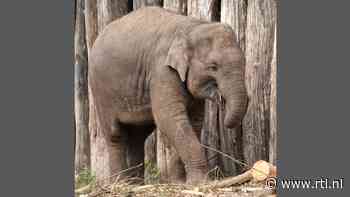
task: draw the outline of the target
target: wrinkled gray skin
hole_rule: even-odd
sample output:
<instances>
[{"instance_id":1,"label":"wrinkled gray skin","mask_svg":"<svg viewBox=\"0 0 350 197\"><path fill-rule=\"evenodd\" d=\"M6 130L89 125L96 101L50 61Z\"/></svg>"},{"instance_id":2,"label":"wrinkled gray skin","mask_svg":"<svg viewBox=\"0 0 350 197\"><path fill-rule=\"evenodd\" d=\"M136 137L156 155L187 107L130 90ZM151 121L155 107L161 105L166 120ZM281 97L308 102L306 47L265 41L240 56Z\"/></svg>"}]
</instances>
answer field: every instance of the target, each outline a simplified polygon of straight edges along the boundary
<instances>
[{"instance_id":1,"label":"wrinkled gray skin","mask_svg":"<svg viewBox=\"0 0 350 197\"><path fill-rule=\"evenodd\" d=\"M169 142L176 150L185 166L187 183L195 184L206 180L208 168L206 159L198 138L198 129L194 129L188 116L197 111L203 111L203 99L211 99L217 94L221 94L226 104L225 126L232 128L241 120L245 112L247 97L244 81L244 57L236 41L233 30L227 25L207 22L173 13L160 8L152 7L146 7L133 12L112 23L100 34L95 42L90 55L89 82L104 136L106 137L110 171L113 174L127 168L128 164L136 164L143 161L143 144L146 137L153 129L155 125L160 129ZM126 151L134 152L135 158L131 161L126 161Z\"/></svg>"}]
</instances>

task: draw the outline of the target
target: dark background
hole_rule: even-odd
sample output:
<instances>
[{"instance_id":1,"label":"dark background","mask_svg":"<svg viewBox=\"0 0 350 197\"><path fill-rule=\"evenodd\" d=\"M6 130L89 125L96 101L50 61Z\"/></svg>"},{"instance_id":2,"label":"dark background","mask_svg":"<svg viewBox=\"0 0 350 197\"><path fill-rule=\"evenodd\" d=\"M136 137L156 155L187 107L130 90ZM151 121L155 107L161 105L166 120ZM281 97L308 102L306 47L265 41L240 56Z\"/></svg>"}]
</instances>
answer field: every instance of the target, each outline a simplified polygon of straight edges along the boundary
<instances>
[{"instance_id":1,"label":"dark background","mask_svg":"<svg viewBox=\"0 0 350 197\"><path fill-rule=\"evenodd\" d=\"M73 196L73 159L74 153L73 112L73 1L39 1L2 1L0 12L1 35L0 40L0 156L0 196ZM278 162L279 176L286 178L345 178L343 190L315 191L279 191L282 196L309 195L326 196L346 196L348 173L350 118L350 93L349 36L349 1L339 1L315 0L313 1L279 1L278 36L278 114Z\"/></svg>"}]
</instances>

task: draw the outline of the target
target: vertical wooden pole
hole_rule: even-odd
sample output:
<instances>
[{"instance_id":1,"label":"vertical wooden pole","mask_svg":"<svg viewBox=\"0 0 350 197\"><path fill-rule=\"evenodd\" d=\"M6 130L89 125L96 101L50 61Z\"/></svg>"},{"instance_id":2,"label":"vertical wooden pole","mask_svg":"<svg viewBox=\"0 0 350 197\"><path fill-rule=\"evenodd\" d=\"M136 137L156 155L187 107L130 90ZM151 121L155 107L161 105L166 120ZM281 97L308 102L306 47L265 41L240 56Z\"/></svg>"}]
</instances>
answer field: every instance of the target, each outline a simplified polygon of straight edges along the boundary
<instances>
[{"instance_id":1,"label":"vertical wooden pole","mask_svg":"<svg viewBox=\"0 0 350 197\"><path fill-rule=\"evenodd\" d=\"M88 69L87 54L85 38L85 30L84 7L84 0L76 0L75 32L74 37L75 58L74 71L75 75L74 80L74 101L75 123L76 140L75 143L75 168L77 172L85 168L90 168L90 144L89 140L88 119L89 121L88 113L89 109L88 94L87 73Z\"/></svg>"},{"instance_id":2,"label":"vertical wooden pole","mask_svg":"<svg viewBox=\"0 0 350 197\"><path fill-rule=\"evenodd\" d=\"M276 77L277 79L277 59L276 55L277 51L277 35L276 22L275 24L274 41L273 52L273 56L271 64L271 81L270 110L270 132L269 157L269 161L274 164L276 164L277 156L277 103L276 86L277 82Z\"/></svg>"},{"instance_id":3,"label":"vertical wooden pole","mask_svg":"<svg viewBox=\"0 0 350 197\"><path fill-rule=\"evenodd\" d=\"M220 22L230 24L233 29L236 35L237 40L243 52L245 52L246 31L247 9L247 4L246 0L222 0L221 3L221 17Z\"/></svg>"},{"instance_id":4,"label":"vertical wooden pole","mask_svg":"<svg viewBox=\"0 0 350 197\"><path fill-rule=\"evenodd\" d=\"M248 0L247 17L246 42L246 82L249 99L249 104L246 115L243 121L243 136L244 156L248 164L251 165L256 161L261 159L268 160L269 148L270 112L270 97L271 83L270 79L271 69L270 65L272 58L276 12L276 4L275 0L255 1L257 0Z\"/></svg>"},{"instance_id":5,"label":"vertical wooden pole","mask_svg":"<svg viewBox=\"0 0 350 197\"><path fill-rule=\"evenodd\" d=\"M191 16L206 20L212 20L214 15L215 15L214 10L215 12L214 5L219 1L217 0L188 0L187 3L187 11L188 16Z\"/></svg>"},{"instance_id":6,"label":"vertical wooden pole","mask_svg":"<svg viewBox=\"0 0 350 197\"><path fill-rule=\"evenodd\" d=\"M147 6L157 6L161 7L162 5L162 1L160 0L133 0L133 10L139 9L139 8Z\"/></svg>"},{"instance_id":7,"label":"vertical wooden pole","mask_svg":"<svg viewBox=\"0 0 350 197\"><path fill-rule=\"evenodd\" d=\"M187 1L189 0L164 0L164 8L167 9L168 9L183 15L187 15Z\"/></svg>"},{"instance_id":8,"label":"vertical wooden pole","mask_svg":"<svg viewBox=\"0 0 350 197\"><path fill-rule=\"evenodd\" d=\"M98 28L98 32L101 33L105 27L107 25L114 20L128 13L128 1L126 0L117 0L119 1L113 0L97 0L97 8Z\"/></svg>"},{"instance_id":9,"label":"vertical wooden pole","mask_svg":"<svg viewBox=\"0 0 350 197\"><path fill-rule=\"evenodd\" d=\"M97 0L85 0L85 20L86 38L86 42L88 53L89 54L90 54L90 50L96 38L98 33L97 22Z\"/></svg>"}]
</instances>

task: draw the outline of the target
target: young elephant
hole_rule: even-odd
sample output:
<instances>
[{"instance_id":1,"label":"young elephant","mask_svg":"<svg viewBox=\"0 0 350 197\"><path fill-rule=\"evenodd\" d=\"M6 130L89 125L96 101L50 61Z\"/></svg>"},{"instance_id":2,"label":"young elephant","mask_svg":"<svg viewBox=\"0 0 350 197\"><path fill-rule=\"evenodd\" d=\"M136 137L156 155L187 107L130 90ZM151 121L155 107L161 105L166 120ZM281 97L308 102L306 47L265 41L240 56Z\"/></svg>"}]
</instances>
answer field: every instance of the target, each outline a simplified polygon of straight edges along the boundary
<instances>
[{"instance_id":1,"label":"young elephant","mask_svg":"<svg viewBox=\"0 0 350 197\"><path fill-rule=\"evenodd\" d=\"M212 99L218 94L223 98L226 104L226 109L224 125L231 128L241 121L245 111L247 101L247 97L244 79L244 57L236 41L233 30L228 25L208 22L185 16L179 15L157 7L146 7L133 12L108 25L96 40L90 54L89 81L99 123L102 134L107 142L104 148L107 152L108 160L103 173L96 172L97 178L101 179L102 174L106 175L114 174L124 169L129 165L142 163L144 154L143 145L145 138L154 128L154 123L175 149L185 166L187 183L196 183L206 180L208 169L206 158L193 125L191 125L190 117L194 113L203 111L203 99ZM126 159L127 151L133 155L131 161Z\"/></svg>"}]
</instances>

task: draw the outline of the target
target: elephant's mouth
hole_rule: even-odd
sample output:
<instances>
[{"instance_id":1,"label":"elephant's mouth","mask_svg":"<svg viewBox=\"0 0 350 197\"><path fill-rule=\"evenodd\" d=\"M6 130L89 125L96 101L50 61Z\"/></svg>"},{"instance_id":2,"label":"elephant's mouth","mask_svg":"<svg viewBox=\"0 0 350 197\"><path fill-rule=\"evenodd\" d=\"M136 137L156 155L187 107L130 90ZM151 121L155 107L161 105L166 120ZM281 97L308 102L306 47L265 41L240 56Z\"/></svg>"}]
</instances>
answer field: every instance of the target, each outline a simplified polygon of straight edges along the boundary
<instances>
[{"instance_id":1,"label":"elephant's mouth","mask_svg":"<svg viewBox=\"0 0 350 197\"><path fill-rule=\"evenodd\" d=\"M204 97L214 102L216 102L219 95L221 95L218 88L217 83L215 81L211 81L209 82L205 85L203 89L203 93Z\"/></svg>"},{"instance_id":2,"label":"elephant's mouth","mask_svg":"<svg viewBox=\"0 0 350 197\"><path fill-rule=\"evenodd\" d=\"M225 106L225 100L221 93L217 88L216 90L215 90L211 92L209 97L207 98L210 100L221 106Z\"/></svg>"},{"instance_id":3,"label":"elephant's mouth","mask_svg":"<svg viewBox=\"0 0 350 197\"><path fill-rule=\"evenodd\" d=\"M222 94L218 88L217 83L215 82L210 82L205 86L204 91L204 93L205 97L213 102L217 103L220 106L224 107L225 105L225 100Z\"/></svg>"}]
</instances>

